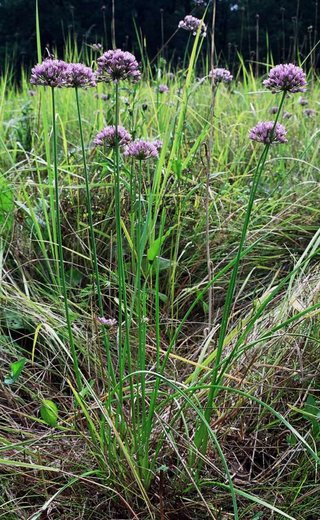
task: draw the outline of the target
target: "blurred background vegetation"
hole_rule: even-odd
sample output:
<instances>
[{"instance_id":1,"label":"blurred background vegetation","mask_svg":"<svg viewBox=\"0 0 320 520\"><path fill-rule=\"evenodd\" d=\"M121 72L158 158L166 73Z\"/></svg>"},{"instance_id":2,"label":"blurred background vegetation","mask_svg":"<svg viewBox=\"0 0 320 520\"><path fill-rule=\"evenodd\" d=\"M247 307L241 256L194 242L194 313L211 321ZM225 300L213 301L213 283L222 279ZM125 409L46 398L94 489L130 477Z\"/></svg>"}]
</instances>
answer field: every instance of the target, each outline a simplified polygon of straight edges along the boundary
<instances>
[{"instance_id":1,"label":"blurred background vegetation","mask_svg":"<svg viewBox=\"0 0 320 520\"><path fill-rule=\"evenodd\" d=\"M69 35L80 44L102 43L104 48L111 47L111 39L112 13L114 8L116 45L121 48L135 51L139 54L138 41L135 26L139 28L140 36L145 37L146 46L150 59L154 57L166 41L170 39L163 56L172 59L177 63L183 56L188 35L183 31L177 31L178 22L186 15L191 13L200 18L208 8L207 21L213 4L204 0L48 0L39 0L40 19L43 49L46 47L61 54ZM263 63L271 59L268 53L271 49L274 62L295 60L299 50L301 57L306 57L318 39L319 0L217 0L216 38L217 52L221 61L230 65L237 61L238 52L248 61L259 61ZM14 65L15 70L19 71L22 65L30 66L36 59L35 8L36 0L0 0L0 64L3 68L6 62ZM319 54L317 60L319 66Z\"/></svg>"}]
</instances>

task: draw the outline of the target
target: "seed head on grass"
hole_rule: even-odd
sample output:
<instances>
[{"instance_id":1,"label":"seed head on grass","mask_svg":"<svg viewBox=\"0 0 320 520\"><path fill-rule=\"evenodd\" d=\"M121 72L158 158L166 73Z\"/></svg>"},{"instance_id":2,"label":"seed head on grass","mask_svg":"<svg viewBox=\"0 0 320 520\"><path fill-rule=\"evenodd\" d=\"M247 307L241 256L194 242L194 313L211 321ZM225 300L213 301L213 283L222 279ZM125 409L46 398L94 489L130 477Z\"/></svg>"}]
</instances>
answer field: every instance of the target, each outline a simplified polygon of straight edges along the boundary
<instances>
[{"instance_id":1,"label":"seed head on grass","mask_svg":"<svg viewBox=\"0 0 320 520\"><path fill-rule=\"evenodd\" d=\"M157 158L159 155L157 146L154 142L150 142L142 140L133 141L125 148L124 155L128 157L131 157L138 160L145 160L153 158Z\"/></svg>"},{"instance_id":2,"label":"seed head on grass","mask_svg":"<svg viewBox=\"0 0 320 520\"><path fill-rule=\"evenodd\" d=\"M227 69L223 68L215 68L210 71L209 76L211 78L213 78L213 81L216 85L222 82L228 84L233 80L233 76Z\"/></svg>"},{"instance_id":3,"label":"seed head on grass","mask_svg":"<svg viewBox=\"0 0 320 520\"><path fill-rule=\"evenodd\" d=\"M162 93L167 93L169 90L168 86L164 84L160 84L158 88L159 93L164 94Z\"/></svg>"},{"instance_id":4,"label":"seed head on grass","mask_svg":"<svg viewBox=\"0 0 320 520\"><path fill-rule=\"evenodd\" d=\"M97 61L98 65L97 76L98 80L107 82L111 81L115 83L119 82L121 80L129 80L133 82L140 81L141 75L137 61L134 55L129 52L117 49L115 50L110 50L104 53Z\"/></svg>"},{"instance_id":5,"label":"seed head on grass","mask_svg":"<svg viewBox=\"0 0 320 520\"><path fill-rule=\"evenodd\" d=\"M201 36L205 37L206 36L207 28L203 21L191 15L187 15L184 19L179 22L178 27L179 28L183 29L190 32L195 36L196 35L199 28L200 26L201 28L200 30Z\"/></svg>"},{"instance_id":6,"label":"seed head on grass","mask_svg":"<svg viewBox=\"0 0 320 520\"><path fill-rule=\"evenodd\" d=\"M273 67L270 71L267 79L263 81L264 86L272 91L272 93L283 92L295 93L300 92L305 92L307 83L305 74L301 68L291 63L289 64L281 64Z\"/></svg>"},{"instance_id":7,"label":"seed head on grass","mask_svg":"<svg viewBox=\"0 0 320 520\"><path fill-rule=\"evenodd\" d=\"M264 122L260 122L254 127L250 130L249 134L249 138L253 141L259 142L265 144L282 144L287 142L286 136L287 132L284 126L278 123L274 127L274 121L265 121Z\"/></svg>"},{"instance_id":8,"label":"seed head on grass","mask_svg":"<svg viewBox=\"0 0 320 520\"><path fill-rule=\"evenodd\" d=\"M129 145L132 140L131 134L122 126L118 126L116 131L116 127L113 125L106 127L98 133L93 142L95 146L103 146L106 148L115 148L117 144L121 147Z\"/></svg>"},{"instance_id":9,"label":"seed head on grass","mask_svg":"<svg viewBox=\"0 0 320 520\"><path fill-rule=\"evenodd\" d=\"M95 87L96 83L94 74L91 68L84 65L80 63L69 63L67 67L65 74L66 74L66 87L81 88Z\"/></svg>"},{"instance_id":10,"label":"seed head on grass","mask_svg":"<svg viewBox=\"0 0 320 520\"><path fill-rule=\"evenodd\" d=\"M30 82L32 85L39 86L62 87L66 85L66 72L68 67L67 63L62 60L48 58L41 63L32 68Z\"/></svg>"}]
</instances>

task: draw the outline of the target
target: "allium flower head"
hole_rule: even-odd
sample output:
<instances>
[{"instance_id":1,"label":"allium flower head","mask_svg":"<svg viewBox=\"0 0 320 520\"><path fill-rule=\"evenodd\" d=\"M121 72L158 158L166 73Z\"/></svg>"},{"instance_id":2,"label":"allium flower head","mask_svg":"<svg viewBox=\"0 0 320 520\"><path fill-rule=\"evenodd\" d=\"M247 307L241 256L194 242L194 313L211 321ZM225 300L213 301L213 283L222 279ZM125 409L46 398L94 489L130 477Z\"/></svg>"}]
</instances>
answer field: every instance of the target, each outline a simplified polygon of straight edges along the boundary
<instances>
[{"instance_id":1,"label":"allium flower head","mask_svg":"<svg viewBox=\"0 0 320 520\"><path fill-rule=\"evenodd\" d=\"M283 118L286 119L290 119L292 117L292 113L285 111L283 114Z\"/></svg>"},{"instance_id":2,"label":"allium flower head","mask_svg":"<svg viewBox=\"0 0 320 520\"><path fill-rule=\"evenodd\" d=\"M154 143L142 140L133 141L125 148L124 155L134 158L138 160L144 160L158 157L158 149Z\"/></svg>"},{"instance_id":3,"label":"allium flower head","mask_svg":"<svg viewBox=\"0 0 320 520\"><path fill-rule=\"evenodd\" d=\"M156 148L158 151L159 152L160 152L163 146L163 142L162 141L157 139L158 140L154 140L152 143Z\"/></svg>"},{"instance_id":4,"label":"allium flower head","mask_svg":"<svg viewBox=\"0 0 320 520\"><path fill-rule=\"evenodd\" d=\"M99 80L117 82L121 80L129 80L136 82L142 77L138 67L138 63L134 55L129 52L117 49L115 50L110 50L106 52L97 60L98 66L97 76Z\"/></svg>"},{"instance_id":5,"label":"allium flower head","mask_svg":"<svg viewBox=\"0 0 320 520\"><path fill-rule=\"evenodd\" d=\"M272 91L272 93L276 93L282 91L286 91L292 93L305 92L307 83L305 74L301 68L295 65L290 63L291 64L281 64L274 67L270 71L268 77L263 83L266 87Z\"/></svg>"},{"instance_id":6,"label":"allium flower head","mask_svg":"<svg viewBox=\"0 0 320 520\"><path fill-rule=\"evenodd\" d=\"M100 52L104 49L103 48L101 43L95 43L91 45L92 50L95 52Z\"/></svg>"},{"instance_id":7,"label":"allium flower head","mask_svg":"<svg viewBox=\"0 0 320 520\"><path fill-rule=\"evenodd\" d=\"M284 126L278 123L274 126L274 121L263 121L265 122L260 122L254 127L250 130L249 134L249 138L254 141L260 142L264 144L278 144L287 142L286 136L287 132Z\"/></svg>"},{"instance_id":8,"label":"allium flower head","mask_svg":"<svg viewBox=\"0 0 320 520\"><path fill-rule=\"evenodd\" d=\"M179 22L178 27L179 28L192 32L193 35L196 35L199 28L200 26L200 32L203 37L205 37L206 36L207 28L203 21L191 15L187 15L184 19Z\"/></svg>"},{"instance_id":9,"label":"allium flower head","mask_svg":"<svg viewBox=\"0 0 320 520\"><path fill-rule=\"evenodd\" d=\"M163 94L161 93L167 93L169 90L168 86L164 84L160 84L158 88L159 92L159 93Z\"/></svg>"},{"instance_id":10,"label":"allium flower head","mask_svg":"<svg viewBox=\"0 0 320 520\"><path fill-rule=\"evenodd\" d=\"M300 96L298 100L298 102L301 106L305 106L308 105L308 100L305 98L301 96Z\"/></svg>"},{"instance_id":11,"label":"allium flower head","mask_svg":"<svg viewBox=\"0 0 320 520\"><path fill-rule=\"evenodd\" d=\"M69 87L81 88L92 87L96 86L95 76L91 68L84 65L80 63L71 63L67 64L67 68L65 73L66 75L66 86Z\"/></svg>"},{"instance_id":12,"label":"allium flower head","mask_svg":"<svg viewBox=\"0 0 320 520\"><path fill-rule=\"evenodd\" d=\"M313 109L309 109L311 108L303 110L303 114L307 117L314 117L316 115L316 111Z\"/></svg>"},{"instance_id":13,"label":"allium flower head","mask_svg":"<svg viewBox=\"0 0 320 520\"><path fill-rule=\"evenodd\" d=\"M54 59L48 58L41 63L32 68L31 74L30 83L34 85L39 86L60 87L65 86L66 81L66 77L67 63L61 60Z\"/></svg>"},{"instance_id":14,"label":"allium flower head","mask_svg":"<svg viewBox=\"0 0 320 520\"><path fill-rule=\"evenodd\" d=\"M271 108L270 106L269 113L272 114L277 114L279 109L279 107L277 106L272 106Z\"/></svg>"},{"instance_id":15,"label":"allium flower head","mask_svg":"<svg viewBox=\"0 0 320 520\"><path fill-rule=\"evenodd\" d=\"M215 68L210 71L209 76L211 78L213 78L214 84L217 84L223 82L228 84L229 83L233 80L233 76L232 75L227 69L223 68Z\"/></svg>"},{"instance_id":16,"label":"allium flower head","mask_svg":"<svg viewBox=\"0 0 320 520\"><path fill-rule=\"evenodd\" d=\"M124 127L120 126L117 127L117 133L116 128L113 124L112 126L108 126L98 133L96 137L93 142L95 146L104 146L107 148L115 148L118 142L119 146L123 147L127 145L131 142L132 138L130 134Z\"/></svg>"},{"instance_id":17,"label":"allium flower head","mask_svg":"<svg viewBox=\"0 0 320 520\"><path fill-rule=\"evenodd\" d=\"M114 318L112 318L98 317L97 320L99 323L108 327L116 326L117 324L117 320Z\"/></svg>"}]
</instances>

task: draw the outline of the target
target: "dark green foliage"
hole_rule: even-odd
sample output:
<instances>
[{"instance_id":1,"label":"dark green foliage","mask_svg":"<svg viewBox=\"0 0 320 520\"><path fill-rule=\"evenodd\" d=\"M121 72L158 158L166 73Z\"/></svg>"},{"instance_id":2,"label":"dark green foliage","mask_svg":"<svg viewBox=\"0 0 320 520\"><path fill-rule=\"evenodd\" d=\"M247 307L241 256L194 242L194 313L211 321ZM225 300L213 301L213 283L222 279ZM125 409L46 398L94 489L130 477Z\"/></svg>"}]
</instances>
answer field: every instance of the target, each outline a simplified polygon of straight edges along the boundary
<instances>
[{"instance_id":1,"label":"dark green foliage","mask_svg":"<svg viewBox=\"0 0 320 520\"><path fill-rule=\"evenodd\" d=\"M299 48L304 57L310 52L310 46L315 41L316 15L315 0L301 1L297 12L297 0L217 0L217 27L216 34L217 51L222 61L227 61L231 65L240 50L246 60L255 59L256 51L256 15L259 14L259 61L264 62L268 59L267 52L271 47L275 61L294 59L294 52ZM43 53L45 57L45 46L52 51L56 48L60 54L69 34L80 43L102 42L105 48L111 46L112 1L94 0L79 0L75 1L63 0L39 0L39 8ZM133 19L146 37L148 51L151 57L155 56L162 44L161 23L161 11L163 8L164 43L176 31L179 20L191 12L196 16L201 17L204 11L204 7L195 7L193 0L156 0L149 2L142 0L115 0L116 32L116 46L139 52ZM0 2L0 62L4 64L5 58L14 55L17 64L32 64L36 59L35 0L8 0ZM171 39L165 55L176 60L183 57L188 35L183 31L178 31L176 35ZM206 17L208 22L210 17L210 7ZM297 23L295 18L298 14Z\"/></svg>"}]
</instances>

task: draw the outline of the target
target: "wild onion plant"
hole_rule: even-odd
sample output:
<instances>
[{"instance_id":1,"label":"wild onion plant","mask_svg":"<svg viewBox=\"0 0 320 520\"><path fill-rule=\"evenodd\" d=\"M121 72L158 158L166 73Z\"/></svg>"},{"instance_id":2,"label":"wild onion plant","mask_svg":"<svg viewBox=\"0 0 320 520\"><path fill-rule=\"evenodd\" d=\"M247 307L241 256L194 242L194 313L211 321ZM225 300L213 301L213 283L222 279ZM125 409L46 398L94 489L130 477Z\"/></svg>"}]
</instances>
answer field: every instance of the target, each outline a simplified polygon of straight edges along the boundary
<instances>
[{"instance_id":1,"label":"wild onion plant","mask_svg":"<svg viewBox=\"0 0 320 520\"><path fill-rule=\"evenodd\" d=\"M74 492L89 486L82 514L95 517L109 496L118 516L157 518L171 517L172 507L188 507L187 516L217 518L222 512L236 519L258 517L263 512L292 520L290 502L305 477L314 478L313 460L318 461L315 421L309 429L300 422L314 416L315 401L305 410L300 389L289 411L282 394L298 384L306 396L313 379L313 355L307 367L296 343L317 344L317 283L310 267L319 251L320 237L313 224L317 211L313 164L320 149L314 131L296 161L288 161L295 153L291 134L303 135L294 113L286 130L280 121L287 95L305 91L306 79L300 68L290 64L272 68L264 87L282 95L271 121L257 122L248 135L248 119L257 116L252 107L252 96L256 95L261 111L271 112L269 96L259 90L260 84L242 64L243 81L234 92L224 87L232 81L229 70L216 67L210 74L215 96L215 118L208 117L212 93L207 80L195 82L203 24L187 28L195 37L188 68L171 78L163 63L156 88L148 63L149 81L141 81L141 71L133 54L118 49L101 53L93 70L77 62L69 47L65 62L51 60L39 65L36 83L52 88L56 227L64 312L59 309L59 300L29 275L28 262L16 262L1 279L1 297L24 317L24 335L32 337L31 363L26 363L27 380L17 402L33 406L16 412L30 427L22 441L16 417L9 434L17 437L13 454L0 463L25 473L31 471L36 490L44 488L46 499L31 518L38 518L59 499L63 504L65 488L74 486ZM75 187L85 191L89 236L89 256L78 251L80 237L74 233L72 247L62 241L59 206L67 207L65 227L80 229L81 207L71 207L61 197L76 190L71 179L80 169L84 183ZM33 244L44 243L35 183L29 182L17 194ZM72 324L65 272L67 254L79 269L90 267L72 293L79 320ZM279 452L286 462L277 475L281 509L271 492L265 490L265 473L277 470ZM32 402L38 394L56 399L59 408L38 418ZM34 139L26 168L40 177L43 167L40 147ZM288 171L300 176L296 163L306 168L310 190L303 185L288 189ZM207 296L211 287L218 296L207 338L202 333L208 317ZM2 150L0 161L8 160L10 172L21 149L13 144ZM286 239L291 239L290 228L302 235L301 245L294 235L295 257L289 265ZM260 444L271 445L277 445L259 474ZM288 380L277 403L269 385L277 387L282 371ZM298 475L292 490L281 473L287 467ZM42 259L34 263L37 275L46 269L51 244ZM203 162L202 143L210 141L212 162ZM284 143L290 153L271 158L269 151ZM59 330L68 330L73 369L66 361L70 353ZM57 112L62 145L58 168L56 125ZM307 115L302 121L305 136L315 121ZM78 145L68 154L73 138L80 146L80 166L76 163ZM302 358L286 367L286 353ZM49 396L56 381L62 381L56 396ZM74 93L64 88L56 97L56 87L73 87ZM256 164L256 145L264 147ZM207 193L207 216L203 211L203 196ZM272 166L279 177L264 175ZM101 329L105 349L98 349ZM208 257L213 267L211 274L206 271ZM5 393L15 406L8 384ZM248 464L249 470L242 481L242 470ZM43 435L45 424L55 428ZM92 50L83 59L91 64ZM61 191L61 175L68 190ZM70 406L70 392L78 407ZM304 282L312 296L305 297ZM49 450L57 443L57 455ZM280 180L284 191L277 195ZM304 492L310 500L309 484ZM13 366L11 381L18 370ZM92 489L100 490L97 500ZM96 297L92 299L91 279ZM302 463L291 462L296 455ZM27 97L27 84L21 88ZM287 202L293 192L294 203Z\"/></svg>"},{"instance_id":2,"label":"wild onion plant","mask_svg":"<svg viewBox=\"0 0 320 520\"><path fill-rule=\"evenodd\" d=\"M69 341L74 366L75 376L79 390L82 386L81 377L75 344L72 331L72 326L69 307L65 271L62 238L61 222L60 215L60 193L58 167L57 150L56 112L55 103L55 89L66 86L67 80L66 76L68 68L67 64L61 60L57 60L47 59L41 64L36 65L32 70L30 81L32 85L50 87L51 91L52 109L53 145L54 176L55 198L55 235L58 241L59 259L59 289L63 297Z\"/></svg>"},{"instance_id":3,"label":"wild onion plant","mask_svg":"<svg viewBox=\"0 0 320 520\"><path fill-rule=\"evenodd\" d=\"M222 381L219 377L219 372L231 309L233 302L241 256L245 242L255 197L271 145L276 144L282 144L287 142L285 128L278 121L287 94L291 93L304 92L306 88L306 78L302 69L292 64L285 64L276 66L270 70L268 79L264 81L264 85L274 93L282 92L282 95L278 111L274 122L267 121L258 123L249 133L249 138L265 145L260 157L253 176L252 183L238 250L229 285L223 310L214 365L211 375L211 386L209 392L204 415L209 422L212 414L214 399L219 391L217 384ZM206 453L207 449L207 431L201 424L196 434L195 442L197 447L202 453Z\"/></svg>"}]
</instances>

